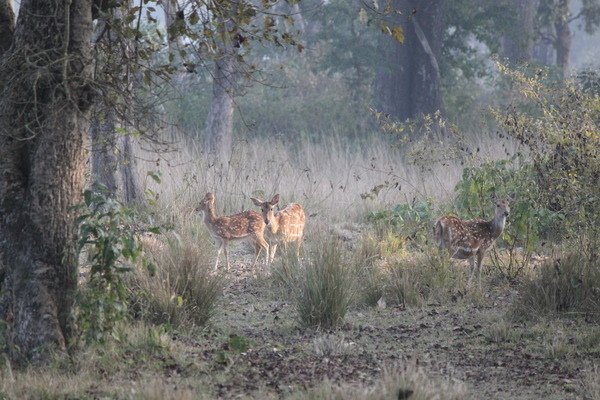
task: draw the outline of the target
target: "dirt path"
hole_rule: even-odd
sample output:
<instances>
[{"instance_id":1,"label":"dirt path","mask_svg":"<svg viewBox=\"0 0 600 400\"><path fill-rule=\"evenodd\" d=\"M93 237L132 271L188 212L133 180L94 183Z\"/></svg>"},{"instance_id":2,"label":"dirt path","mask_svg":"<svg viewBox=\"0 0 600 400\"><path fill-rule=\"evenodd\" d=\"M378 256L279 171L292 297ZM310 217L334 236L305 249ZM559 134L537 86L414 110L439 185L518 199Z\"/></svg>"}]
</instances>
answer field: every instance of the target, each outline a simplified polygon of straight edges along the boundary
<instances>
[{"instance_id":1,"label":"dirt path","mask_svg":"<svg viewBox=\"0 0 600 400\"><path fill-rule=\"evenodd\" d=\"M407 365L421 367L429 376L462 381L473 399L560 399L581 398L579 381L590 363L598 360L598 354L586 354L578 359L574 353L564 357L549 354L548 345L553 329L529 332L528 327L506 323L502 318L515 294L514 287L499 288L476 302L460 299L450 304L433 304L420 308L405 309L394 307L353 310L347 315L345 324L339 331L323 332L300 328L295 319L293 300L276 294L265 276L256 277L239 261L228 274L230 282L225 291L224 308L218 312L207 335L210 345L206 352L222 354L217 362L213 362L209 372L216 376L215 392L222 398L243 397L278 398L294 390L319 384L326 378L336 383L371 384L380 377L384 368ZM241 340L244 345L235 344Z\"/></svg>"}]
</instances>

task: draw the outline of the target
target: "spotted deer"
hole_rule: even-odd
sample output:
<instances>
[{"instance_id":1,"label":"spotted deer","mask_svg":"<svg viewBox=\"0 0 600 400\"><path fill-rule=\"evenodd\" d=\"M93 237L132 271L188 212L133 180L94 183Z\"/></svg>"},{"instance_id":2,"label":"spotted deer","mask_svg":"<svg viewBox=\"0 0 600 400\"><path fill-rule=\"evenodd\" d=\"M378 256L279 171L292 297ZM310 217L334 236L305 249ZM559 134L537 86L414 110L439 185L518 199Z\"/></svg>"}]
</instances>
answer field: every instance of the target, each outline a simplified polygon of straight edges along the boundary
<instances>
[{"instance_id":1,"label":"spotted deer","mask_svg":"<svg viewBox=\"0 0 600 400\"><path fill-rule=\"evenodd\" d=\"M435 224L433 229L435 240L440 250L447 249L452 258L461 260L470 259L471 267L471 272L468 282L469 286L477 270L479 286L481 287L481 265L486 251L492 246L494 242L503 232L507 218L510 212L509 199L501 200L496 200L494 196L492 199L496 205L496 212L494 217L491 221L487 221L479 219L471 220L462 220L454 216L444 216L438 219Z\"/></svg>"},{"instance_id":2,"label":"spotted deer","mask_svg":"<svg viewBox=\"0 0 600 400\"><path fill-rule=\"evenodd\" d=\"M281 243L286 247L290 242L295 242L296 257L299 258L299 252L303 237L303 233L305 222L305 214L303 209L298 203L291 203L287 205L280 211L274 211L274 207L279 201L280 196L277 194L269 201L265 201L255 198L250 198L256 206L260 207L264 221L267 226L267 235L270 240L270 261L273 261L278 244Z\"/></svg>"},{"instance_id":3,"label":"spotted deer","mask_svg":"<svg viewBox=\"0 0 600 400\"><path fill-rule=\"evenodd\" d=\"M217 247L217 256L214 269L217 269L221 252L224 251L228 270L230 267L227 246L230 241L246 240L252 243L255 249L256 256L252 265L252 269L255 266L261 251L265 250L265 264L269 263L269 246L264 237L265 223L262 216L258 213L251 210L236 214L227 216L217 216L215 209L215 194L208 192L195 210L203 215L203 219Z\"/></svg>"}]
</instances>

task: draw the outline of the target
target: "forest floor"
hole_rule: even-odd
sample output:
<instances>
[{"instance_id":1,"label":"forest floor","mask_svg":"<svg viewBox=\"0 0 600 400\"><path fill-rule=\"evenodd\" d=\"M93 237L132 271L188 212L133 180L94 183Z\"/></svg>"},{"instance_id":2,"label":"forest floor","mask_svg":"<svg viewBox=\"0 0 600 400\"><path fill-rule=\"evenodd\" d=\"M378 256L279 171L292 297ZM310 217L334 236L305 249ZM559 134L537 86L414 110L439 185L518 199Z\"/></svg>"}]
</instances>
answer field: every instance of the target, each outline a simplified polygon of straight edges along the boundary
<instances>
[{"instance_id":1,"label":"forest floor","mask_svg":"<svg viewBox=\"0 0 600 400\"><path fill-rule=\"evenodd\" d=\"M255 394L257 398L280 397L298 388L315 386L325 380L340 384L371 385L381 377L382 371L392 368L408 369L419 368L429 377L464 383L468 399L555 399L582 398L581 385L599 359L598 330L592 339L586 322L561 321L541 322L529 325L510 323L503 318L517 290L509 284L498 285L488 292L462 297L459 292L451 304L429 304L420 308L379 307L350 311L341 329L334 332L320 332L300 328L295 319L294 305L269 292L269 285L238 263L230 273L232 279L226 289L224 307L213 320L213 327L206 334L207 340L202 346L211 370L214 392L221 398L245 397ZM237 354L231 348L229 338L238 336L247 341L248 348ZM221 351L227 352L230 358L219 363L214 356Z\"/></svg>"},{"instance_id":2,"label":"forest floor","mask_svg":"<svg viewBox=\"0 0 600 400\"><path fill-rule=\"evenodd\" d=\"M382 306L350 310L341 328L331 332L302 328L297 320L293 298L280 288L274 286L270 277L259 269L250 270L251 254L232 254L232 268L227 273L227 283L218 310L207 328L184 332L145 325L124 327L127 331L115 341L84 351L67 370L59 366L43 371L35 370L16 372L0 368L0 398L46 398L67 399L91 398L180 399L289 398L312 399L311 387L348 386L368 391L390 371L418 371L431 380L462 388L464 395L445 396L442 384L437 394L418 398L521 399L594 399L586 385L600 361L600 330L582 319L513 323L504 317L517 292L517 286L485 280L486 291L458 292L448 304L429 304L419 307ZM397 392L416 389L398 381ZM349 394L317 398L356 398ZM411 398L394 395L394 399Z\"/></svg>"}]
</instances>

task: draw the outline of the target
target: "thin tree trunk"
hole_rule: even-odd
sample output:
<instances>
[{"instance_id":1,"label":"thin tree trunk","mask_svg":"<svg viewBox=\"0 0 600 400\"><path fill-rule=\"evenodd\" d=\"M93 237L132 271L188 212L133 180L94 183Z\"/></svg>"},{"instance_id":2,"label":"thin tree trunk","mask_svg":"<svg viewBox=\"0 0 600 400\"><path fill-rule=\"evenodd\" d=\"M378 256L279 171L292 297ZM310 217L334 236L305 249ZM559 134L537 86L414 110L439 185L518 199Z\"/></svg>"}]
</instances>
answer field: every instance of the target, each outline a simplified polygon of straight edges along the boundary
<instances>
[{"instance_id":1,"label":"thin tree trunk","mask_svg":"<svg viewBox=\"0 0 600 400\"><path fill-rule=\"evenodd\" d=\"M6 322L9 346L16 361L45 360L52 349L65 350L73 330L71 315L77 281L77 261L74 255L75 232L73 206L80 203L85 181L87 140L92 92L88 85L91 75L92 0L57 1L23 0L10 50L2 55L0 61L0 235L0 251L5 270L0 299L0 318Z\"/></svg>"},{"instance_id":2,"label":"thin tree trunk","mask_svg":"<svg viewBox=\"0 0 600 400\"><path fill-rule=\"evenodd\" d=\"M215 67L213 75L213 95L207 118L205 134L205 150L210 154L227 157L231 151L233 140L233 116L235 103L234 98L237 87L237 52L233 42L235 33L231 20L226 14L235 15L237 8L237 3L233 3L228 10L224 10L224 15L219 18L219 25L220 35L223 39L219 47L219 55L215 62Z\"/></svg>"}]
</instances>

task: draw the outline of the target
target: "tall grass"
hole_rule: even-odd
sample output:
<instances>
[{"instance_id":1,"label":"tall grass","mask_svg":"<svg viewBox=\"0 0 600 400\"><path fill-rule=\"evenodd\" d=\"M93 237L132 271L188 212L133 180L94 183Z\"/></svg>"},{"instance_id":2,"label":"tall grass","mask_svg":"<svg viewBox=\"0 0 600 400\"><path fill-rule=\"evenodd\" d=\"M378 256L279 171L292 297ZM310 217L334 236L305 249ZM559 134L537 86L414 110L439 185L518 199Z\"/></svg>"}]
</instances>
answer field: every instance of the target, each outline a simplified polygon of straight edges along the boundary
<instances>
[{"instance_id":1,"label":"tall grass","mask_svg":"<svg viewBox=\"0 0 600 400\"><path fill-rule=\"evenodd\" d=\"M588 254L581 248L571 247L564 250L542 264L536 274L525 281L519 292L519 296L514 303L511 312L512 316L518 319L536 319L543 316L578 315L584 315L593 320L600 321L600 268L597 257L593 254Z\"/></svg>"},{"instance_id":2,"label":"tall grass","mask_svg":"<svg viewBox=\"0 0 600 400\"><path fill-rule=\"evenodd\" d=\"M223 276L213 273L212 263L209 256L215 252L208 238L195 238L189 232L181 231L179 234L172 232L161 238L154 238L148 241L145 246L156 266L156 271L152 273L145 269L137 269L129 280L135 312L144 320L157 324L166 324L177 327L184 325L205 325L214 313L224 285Z\"/></svg>"},{"instance_id":3,"label":"tall grass","mask_svg":"<svg viewBox=\"0 0 600 400\"><path fill-rule=\"evenodd\" d=\"M449 379L435 379L428 376L416 366L411 366L401 369L384 369L383 376L373 385L369 387L346 384L337 385L330 382L325 382L321 385L303 392L291 394L288 399L301 400L307 399L316 400L378 400L399 399L424 400L445 399L449 400L470 398L468 391L462 382Z\"/></svg>"},{"instance_id":4,"label":"tall grass","mask_svg":"<svg viewBox=\"0 0 600 400\"><path fill-rule=\"evenodd\" d=\"M354 288L354 282L345 262L342 256L342 249L337 241L327 241L318 246L315 254L301 274L298 282L297 309L300 322L304 325L327 329L339 325L343 320L352 300Z\"/></svg>"},{"instance_id":5,"label":"tall grass","mask_svg":"<svg viewBox=\"0 0 600 400\"><path fill-rule=\"evenodd\" d=\"M430 172L424 172L407 164L402 150L392 145L384 137L372 136L361 145L349 142L341 136L324 137L319 141L306 139L294 145L282 139L257 139L236 143L229 159L214 160L204 154L198 143L182 136L176 136L173 152L163 154L158 160L156 154L138 151L139 158L154 161L138 163L139 174L143 176L149 171L161 171L163 181L158 185L150 179L146 179L147 186L158 194L161 207L167 209L175 203L191 208L197 204L207 191L215 192L217 197L217 211L223 213L231 213L254 207L247 197L251 196L266 197L281 192L281 205L292 201L301 203L311 217L334 222L353 221L361 218L368 211L376 209L387 209L394 205L418 199L449 197L462 172L460 164L442 166Z\"/></svg>"}]
</instances>

